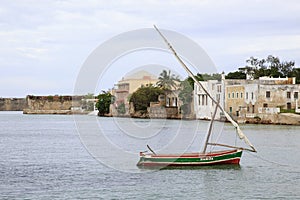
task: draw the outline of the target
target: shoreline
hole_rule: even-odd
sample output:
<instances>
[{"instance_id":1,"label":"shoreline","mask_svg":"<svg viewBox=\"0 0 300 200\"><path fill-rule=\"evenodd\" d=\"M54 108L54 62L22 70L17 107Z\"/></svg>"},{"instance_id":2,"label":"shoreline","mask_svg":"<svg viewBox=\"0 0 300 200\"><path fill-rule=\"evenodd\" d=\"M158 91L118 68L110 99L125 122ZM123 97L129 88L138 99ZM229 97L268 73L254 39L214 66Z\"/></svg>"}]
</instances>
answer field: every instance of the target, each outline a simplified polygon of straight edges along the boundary
<instances>
[{"instance_id":1,"label":"shoreline","mask_svg":"<svg viewBox=\"0 0 300 200\"><path fill-rule=\"evenodd\" d=\"M274 115L258 114L256 118L241 118L235 120L240 124L251 124L274 125L287 125L300 126L300 115L291 113L281 113ZM27 115L89 115L90 111L78 112L80 111L62 110L28 110L24 109L23 111L0 111L2 113L8 114L17 113ZM180 120L184 120L188 121L192 120L211 121L208 119L199 119L188 117L190 118L178 117L166 117L168 118L158 117L141 116L133 115L134 116L126 115L114 115L108 114L104 116L93 115L93 116L104 117L130 118L143 119L157 119ZM214 121L224 122L228 123L228 121L226 120L216 120Z\"/></svg>"}]
</instances>

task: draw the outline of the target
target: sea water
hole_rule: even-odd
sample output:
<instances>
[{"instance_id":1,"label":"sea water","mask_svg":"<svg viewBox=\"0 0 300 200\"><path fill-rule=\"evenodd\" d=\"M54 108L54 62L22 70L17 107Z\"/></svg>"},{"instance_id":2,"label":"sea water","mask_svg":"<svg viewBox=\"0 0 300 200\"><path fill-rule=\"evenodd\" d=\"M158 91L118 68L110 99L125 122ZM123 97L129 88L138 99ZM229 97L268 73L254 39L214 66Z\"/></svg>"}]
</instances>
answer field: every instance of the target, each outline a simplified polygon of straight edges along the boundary
<instances>
[{"instance_id":1,"label":"sea water","mask_svg":"<svg viewBox=\"0 0 300 200\"><path fill-rule=\"evenodd\" d=\"M244 152L239 167L207 167L195 169L155 170L141 170L136 167L139 151L147 150L146 145L149 144L154 151L168 152L183 151L197 151L201 148L209 122L202 121L114 118L101 118L93 116L35 115L24 115L19 112L0 112L0 199L300 199L300 127L296 126L262 125L242 125L242 129L257 149L258 153L250 153ZM221 140L224 134L218 136L221 132L225 133L225 140L234 129L230 124L218 123L213 131L217 133L214 139Z\"/></svg>"}]
</instances>

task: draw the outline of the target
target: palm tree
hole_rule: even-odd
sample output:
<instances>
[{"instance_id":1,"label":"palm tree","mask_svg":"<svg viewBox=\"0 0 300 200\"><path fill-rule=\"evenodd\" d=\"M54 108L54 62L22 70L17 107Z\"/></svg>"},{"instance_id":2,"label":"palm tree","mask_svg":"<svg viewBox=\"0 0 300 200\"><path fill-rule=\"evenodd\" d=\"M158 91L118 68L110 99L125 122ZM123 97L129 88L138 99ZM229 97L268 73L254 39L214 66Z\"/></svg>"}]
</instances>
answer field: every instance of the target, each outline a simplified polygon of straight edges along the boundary
<instances>
[{"instance_id":1,"label":"palm tree","mask_svg":"<svg viewBox=\"0 0 300 200\"><path fill-rule=\"evenodd\" d=\"M180 81L179 77L174 74L171 74L171 72L169 69L168 72L165 70L164 69L158 78L159 81L157 83L158 86L162 88L162 89L166 91L169 90L176 89L178 85L176 84L180 82Z\"/></svg>"}]
</instances>

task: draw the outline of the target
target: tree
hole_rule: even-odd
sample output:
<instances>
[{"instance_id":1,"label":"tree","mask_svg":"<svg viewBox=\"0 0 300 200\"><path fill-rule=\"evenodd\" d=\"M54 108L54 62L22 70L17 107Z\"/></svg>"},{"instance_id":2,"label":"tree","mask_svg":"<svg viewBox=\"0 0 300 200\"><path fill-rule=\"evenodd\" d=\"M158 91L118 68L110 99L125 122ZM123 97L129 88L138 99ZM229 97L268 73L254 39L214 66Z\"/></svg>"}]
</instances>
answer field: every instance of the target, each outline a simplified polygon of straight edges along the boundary
<instances>
[{"instance_id":1,"label":"tree","mask_svg":"<svg viewBox=\"0 0 300 200\"><path fill-rule=\"evenodd\" d=\"M246 60L247 65L242 68L238 68L241 70L245 73L249 75L251 75L256 79L262 76L283 77L290 76L288 75L292 73L295 62L293 61L285 61L281 62L279 58L272 55L270 55L265 59L260 59L252 57Z\"/></svg>"},{"instance_id":2,"label":"tree","mask_svg":"<svg viewBox=\"0 0 300 200\"><path fill-rule=\"evenodd\" d=\"M234 71L236 72L231 72L227 74L225 78L228 79L246 79L246 74L244 72L240 71Z\"/></svg>"},{"instance_id":3,"label":"tree","mask_svg":"<svg viewBox=\"0 0 300 200\"><path fill-rule=\"evenodd\" d=\"M178 96L179 98L182 102L183 103L180 109L183 114L190 114L191 110L191 104L193 96L193 90L194 82L191 83L190 79L188 78L183 81L182 80L181 85L180 83L181 88L180 92Z\"/></svg>"},{"instance_id":4,"label":"tree","mask_svg":"<svg viewBox=\"0 0 300 200\"><path fill-rule=\"evenodd\" d=\"M125 114L126 112L125 104L123 103L121 103L117 108L117 112L120 114Z\"/></svg>"},{"instance_id":5,"label":"tree","mask_svg":"<svg viewBox=\"0 0 300 200\"><path fill-rule=\"evenodd\" d=\"M194 77L199 81L214 80L219 80L220 82L221 78L221 74L216 73L214 74L199 74L199 73ZM194 80L190 77L189 77L185 80L189 82L189 83L193 90L194 88Z\"/></svg>"},{"instance_id":6,"label":"tree","mask_svg":"<svg viewBox=\"0 0 300 200\"><path fill-rule=\"evenodd\" d=\"M110 110L109 111L110 105L110 104L114 103L115 99L115 97L108 92L102 91L102 94L99 94L97 97L98 100L96 104L96 108L97 108L99 112L98 113L99 116L104 116L105 114L109 114Z\"/></svg>"},{"instance_id":7,"label":"tree","mask_svg":"<svg viewBox=\"0 0 300 200\"><path fill-rule=\"evenodd\" d=\"M83 97L82 102L82 108L85 110L89 111L93 111L94 109L94 101L87 101L91 99L95 99L95 98L93 93L89 93Z\"/></svg>"},{"instance_id":8,"label":"tree","mask_svg":"<svg viewBox=\"0 0 300 200\"><path fill-rule=\"evenodd\" d=\"M296 77L296 83L299 84L300 84L300 68L294 68L293 67L292 72L289 73L289 77Z\"/></svg>"},{"instance_id":9,"label":"tree","mask_svg":"<svg viewBox=\"0 0 300 200\"><path fill-rule=\"evenodd\" d=\"M170 69L168 72L165 70L164 69L158 78L160 80L157 83L157 85L161 88L166 91L167 90L171 90L176 88L177 86L177 82L181 82L180 81L179 77L174 74L171 74L171 73Z\"/></svg>"},{"instance_id":10,"label":"tree","mask_svg":"<svg viewBox=\"0 0 300 200\"><path fill-rule=\"evenodd\" d=\"M158 96L163 93L162 89L151 85L147 87L142 87L140 88L132 94L130 98L130 102L132 102L136 111L147 111L147 107L151 106L150 105L150 102L157 102L158 100Z\"/></svg>"}]
</instances>

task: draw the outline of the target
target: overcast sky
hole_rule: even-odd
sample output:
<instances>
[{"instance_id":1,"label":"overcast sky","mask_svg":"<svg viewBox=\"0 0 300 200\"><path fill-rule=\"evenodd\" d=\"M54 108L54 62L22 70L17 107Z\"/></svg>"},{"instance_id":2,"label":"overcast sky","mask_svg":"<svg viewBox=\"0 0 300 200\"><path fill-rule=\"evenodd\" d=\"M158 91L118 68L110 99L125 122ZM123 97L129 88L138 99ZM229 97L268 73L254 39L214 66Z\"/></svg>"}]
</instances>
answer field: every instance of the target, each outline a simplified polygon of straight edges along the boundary
<instances>
[{"instance_id":1,"label":"overcast sky","mask_svg":"<svg viewBox=\"0 0 300 200\"><path fill-rule=\"evenodd\" d=\"M121 33L142 28L150 28L155 24L161 28L175 31L188 37L199 44L213 60L219 72L230 72L245 64L245 60L251 56L262 58L270 54L278 56L283 60L294 60L298 67L300 62L300 3L296 0L254 0L250 1L238 0L179 0L175 1L167 0L146 0L134 1L128 0L118 1L84 0L2 0L0 6L0 97L23 97L29 94L39 95L72 94L76 78L82 65L91 52L104 42Z\"/></svg>"}]
</instances>

